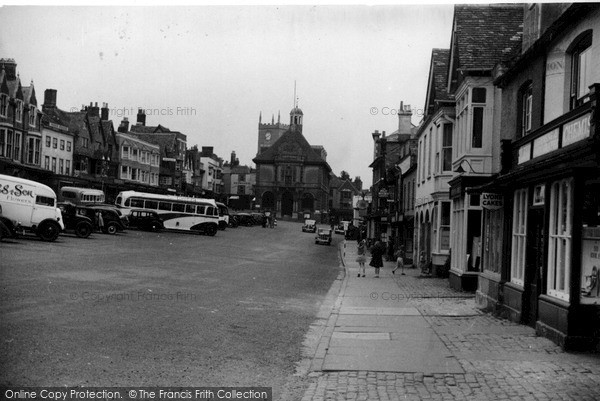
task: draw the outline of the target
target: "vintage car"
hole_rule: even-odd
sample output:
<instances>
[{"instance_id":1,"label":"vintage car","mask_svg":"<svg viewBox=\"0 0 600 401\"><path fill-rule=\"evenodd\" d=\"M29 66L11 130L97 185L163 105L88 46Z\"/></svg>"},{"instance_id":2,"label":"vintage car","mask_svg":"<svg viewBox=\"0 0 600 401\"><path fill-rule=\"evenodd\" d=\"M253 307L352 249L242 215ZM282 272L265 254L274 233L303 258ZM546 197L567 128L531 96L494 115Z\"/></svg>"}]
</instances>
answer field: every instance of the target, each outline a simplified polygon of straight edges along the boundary
<instances>
[{"instance_id":1,"label":"vintage car","mask_svg":"<svg viewBox=\"0 0 600 401\"><path fill-rule=\"evenodd\" d=\"M132 209L128 217L129 226L142 230L155 231L164 229L163 221L159 215L156 211L139 209Z\"/></svg>"},{"instance_id":2,"label":"vintage car","mask_svg":"<svg viewBox=\"0 0 600 401\"><path fill-rule=\"evenodd\" d=\"M85 207L81 207L69 202L59 202L57 205L61 211L63 218L63 222L66 230L71 230L80 238L88 238L93 231L94 220L86 215L88 214L84 211Z\"/></svg>"},{"instance_id":3,"label":"vintage car","mask_svg":"<svg viewBox=\"0 0 600 401\"><path fill-rule=\"evenodd\" d=\"M350 223L349 221L341 221L337 226L334 231L337 234L345 234L345 232Z\"/></svg>"},{"instance_id":4,"label":"vintage car","mask_svg":"<svg viewBox=\"0 0 600 401\"><path fill-rule=\"evenodd\" d=\"M325 228L319 228L317 232L317 236L315 238L315 244L325 244L330 245L332 240L332 236L331 229Z\"/></svg>"},{"instance_id":5,"label":"vintage car","mask_svg":"<svg viewBox=\"0 0 600 401\"><path fill-rule=\"evenodd\" d=\"M315 233L316 231L316 222L315 220L307 219L302 227L302 232L306 232Z\"/></svg>"},{"instance_id":6,"label":"vintage car","mask_svg":"<svg viewBox=\"0 0 600 401\"><path fill-rule=\"evenodd\" d=\"M127 221L128 221L127 216L122 216L121 212L116 208L108 206L100 206L96 205L94 206L79 206L81 210L85 209L87 211L86 215L94 221L97 228L103 233L112 235L125 230ZM101 226L98 218L98 214L101 214L102 218L102 226Z\"/></svg>"}]
</instances>

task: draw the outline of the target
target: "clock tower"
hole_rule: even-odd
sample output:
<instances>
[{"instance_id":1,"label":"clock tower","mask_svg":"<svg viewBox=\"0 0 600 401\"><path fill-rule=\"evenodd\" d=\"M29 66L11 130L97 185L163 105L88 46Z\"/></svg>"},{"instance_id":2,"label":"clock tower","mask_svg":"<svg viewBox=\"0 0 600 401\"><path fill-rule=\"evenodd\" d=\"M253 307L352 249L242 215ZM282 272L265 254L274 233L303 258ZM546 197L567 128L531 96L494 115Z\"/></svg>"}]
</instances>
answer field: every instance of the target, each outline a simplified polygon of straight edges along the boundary
<instances>
[{"instance_id":1,"label":"clock tower","mask_svg":"<svg viewBox=\"0 0 600 401\"><path fill-rule=\"evenodd\" d=\"M289 129L289 125L281 123L280 117L280 113L278 113L278 118L276 124L273 115L270 123L262 123L262 111L259 115L258 134L258 144L257 155L263 151L268 148L274 143L282 136L285 131Z\"/></svg>"}]
</instances>

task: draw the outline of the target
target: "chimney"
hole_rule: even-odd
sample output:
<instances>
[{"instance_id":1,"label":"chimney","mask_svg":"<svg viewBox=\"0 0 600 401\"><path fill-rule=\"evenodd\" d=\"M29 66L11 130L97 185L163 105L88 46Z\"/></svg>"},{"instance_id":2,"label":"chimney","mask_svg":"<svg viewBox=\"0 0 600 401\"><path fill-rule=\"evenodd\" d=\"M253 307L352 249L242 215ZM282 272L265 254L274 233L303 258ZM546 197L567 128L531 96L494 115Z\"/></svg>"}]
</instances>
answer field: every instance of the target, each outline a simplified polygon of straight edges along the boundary
<instances>
[{"instance_id":1,"label":"chimney","mask_svg":"<svg viewBox=\"0 0 600 401\"><path fill-rule=\"evenodd\" d=\"M87 109L88 116L93 117L99 117L99 109L97 101L94 106L92 102L90 102L90 106Z\"/></svg>"},{"instance_id":2,"label":"chimney","mask_svg":"<svg viewBox=\"0 0 600 401\"><path fill-rule=\"evenodd\" d=\"M230 164L231 166L235 166L236 155L235 151L232 151L231 154L230 160Z\"/></svg>"},{"instance_id":3,"label":"chimney","mask_svg":"<svg viewBox=\"0 0 600 401\"><path fill-rule=\"evenodd\" d=\"M109 110L108 105L107 103L103 103L103 106L101 110L101 120L109 120Z\"/></svg>"},{"instance_id":4,"label":"chimney","mask_svg":"<svg viewBox=\"0 0 600 401\"><path fill-rule=\"evenodd\" d=\"M210 146L202 146L202 152L201 150L202 156L203 157L210 157L213 155L213 151L214 147Z\"/></svg>"},{"instance_id":5,"label":"chimney","mask_svg":"<svg viewBox=\"0 0 600 401\"><path fill-rule=\"evenodd\" d=\"M4 58L0 59L0 68L4 69L6 74L7 80L10 81L15 80L17 76L16 73L16 67L17 65L14 59L10 58Z\"/></svg>"},{"instance_id":6,"label":"chimney","mask_svg":"<svg viewBox=\"0 0 600 401\"><path fill-rule=\"evenodd\" d=\"M137 119L137 125L140 125L145 126L146 122L146 117L144 109L140 108L138 108Z\"/></svg>"},{"instance_id":7,"label":"chimney","mask_svg":"<svg viewBox=\"0 0 600 401\"><path fill-rule=\"evenodd\" d=\"M118 128L118 132L127 133L129 130L129 122L127 117L124 117L120 124Z\"/></svg>"},{"instance_id":8,"label":"chimney","mask_svg":"<svg viewBox=\"0 0 600 401\"><path fill-rule=\"evenodd\" d=\"M56 108L57 104L56 105L57 95L57 90L55 89L46 89L44 93L44 102L42 106L42 110L45 111L45 109L51 109Z\"/></svg>"},{"instance_id":9,"label":"chimney","mask_svg":"<svg viewBox=\"0 0 600 401\"><path fill-rule=\"evenodd\" d=\"M412 113L410 105L404 105L402 100L400 104L400 108L398 111L398 115L399 121L398 130L398 134L411 135L412 125L411 121Z\"/></svg>"}]
</instances>

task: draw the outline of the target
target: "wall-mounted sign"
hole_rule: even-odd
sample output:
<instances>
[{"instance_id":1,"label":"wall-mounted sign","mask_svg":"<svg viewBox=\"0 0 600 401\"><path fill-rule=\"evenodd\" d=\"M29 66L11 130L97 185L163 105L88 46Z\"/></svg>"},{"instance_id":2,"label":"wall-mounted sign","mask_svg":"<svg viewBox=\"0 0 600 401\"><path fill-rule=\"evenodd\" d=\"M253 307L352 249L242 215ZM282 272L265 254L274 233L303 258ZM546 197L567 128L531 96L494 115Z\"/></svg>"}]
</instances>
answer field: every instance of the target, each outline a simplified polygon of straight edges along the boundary
<instances>
[{"instance_id":1,"label":"wall-mounted sign","mask_svg":"<svg viewBox=\"0 0 600 401\"><path fill-rule=\"evenodd\" d=\"M590 126L591 114L587 114L574 120L564 124L563 129L563 138L562 145L563 147L589 137L590 133Z\"/></svg>"},{"instance_id":2,"label":"wall-mounted sign","mask_svg":"<svg viewBox=\"0 0 600 401\"><path fill-rule=\"evenodd\" d=\"M481 193L481 204L482 208L490 210L497 210L503 208L503 195L494 193Z\"/></svg>"},{"instance_id":3,"label":"wall-mounted sign","mask_svg":"<svg viewBox=\"0 0 600 401\"><path fill-rule=\"evenodd\" d=\"M382 189L378 192L378 196L381 198L387 198L389 194L387 190L387 189L384 188Z\"/></svg>"},{"instance_id":4,"label":"wall-mounted sign","mask_svg":"<svg viewBox=\"0 0 600 401\"><path fill-rule=\"evenodd\" d=\"M357 203L356 207L360 210L363 210L367 208L368 206L368 202L364 200L359 200Z\"/></svg>"}]
</instances>

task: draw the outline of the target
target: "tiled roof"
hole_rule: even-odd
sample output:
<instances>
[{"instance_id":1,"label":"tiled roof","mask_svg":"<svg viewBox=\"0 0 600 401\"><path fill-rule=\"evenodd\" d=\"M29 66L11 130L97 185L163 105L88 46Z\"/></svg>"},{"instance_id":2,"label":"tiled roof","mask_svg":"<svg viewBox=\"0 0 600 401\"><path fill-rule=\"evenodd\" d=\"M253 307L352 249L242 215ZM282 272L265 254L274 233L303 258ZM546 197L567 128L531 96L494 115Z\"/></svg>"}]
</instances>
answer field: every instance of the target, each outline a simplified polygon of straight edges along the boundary
<instances>
[{"instance_id":1,"label":"tiled roof","mask_svg":"<svg viewBox=\"0 0 600 401\"><path fill-rule=\"evenodd\" d=\"M139 132L131 131L130 134L143 140L149 143L159 145L161 152L163 156L169 153L174 151L174 146L176 142L176 133L162 133L159 135L152 133Z\"/></svg>"},{"instance_id":2,"label":"tiled roof","mask_svg":"<svg viewBox=\"0 0 600 401\"><path fill-rule=\"evenodd\" d=\"M167 133L172 132L167 128L159 124L158 126L151 126L139 125L135 124L137 125L132 125L130 128L131 132L138 133Z\"/></svg>"},{"instance_id":3,"label":"tiled roof","mask_svg":"<svg viewBox=\"0 0 600 401\"><path fill-rule=\"evenodd\" d=\"M22 87L23 95L23 101L28 104L37 105L37 101L35 95L35 91L33 85L26 87Z\"/></svg>"},{"instance_id":4,"label":"tiled roof","mask_svg":"<svg viewBox=\"0 0 600 401\"><path fill-rule=\"evenodd\" d=\"M454 96L453 94L448 94L447 87L448 65L449 67L450 49L445 49L433 48L431 58L432 62L430 74L433 74L432 91L433 100L443 101L448 100L453 100Z\"/></svg>"},{"instance_id":5,"label":"tiled roof","mask_svg":"<svg viewBox=\"0 0 600 401\"><path fill-rule=\"evenodd\" d=\"M9 96L13 98L20 99L22 99L22 91L20 82L20 78L17 77L16 79L12 80L7 80L7 84L9 89Z\"/></svg>"},{"instance_id":6,"label":"tiled roof","mask_svg":"<svg viewBox=\"0 0 600 401\"><path fill-rule=\"evenodd\" d=\"M470 5L456 5L454 12L454 47L456 68L466 70L491 70L497 62L500 62L510 56L516 47L520 49L523 29L523 4L472 4Z\"/></svg>"},{"instance_id":7,"label":"tiled roof","mask_svg":"<svg viewBox=\"0 0 600 401\"><path fill-rule=\"evenodd\" d=\"M280 146L287 142L294 142L300 144L305 163L316 163L328 165L325 160L323 160L319 153L310 145L300 131L292 130L288 130L271 146L265 150L252 160L256 163L264 163L273 162L279 151Z\"/></svg>"}]
</instances>

